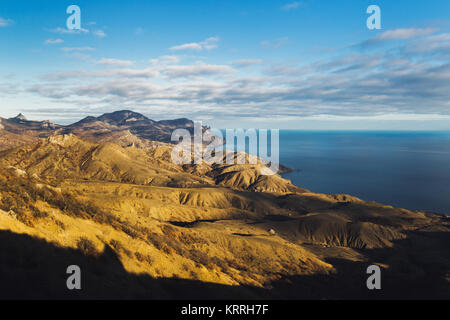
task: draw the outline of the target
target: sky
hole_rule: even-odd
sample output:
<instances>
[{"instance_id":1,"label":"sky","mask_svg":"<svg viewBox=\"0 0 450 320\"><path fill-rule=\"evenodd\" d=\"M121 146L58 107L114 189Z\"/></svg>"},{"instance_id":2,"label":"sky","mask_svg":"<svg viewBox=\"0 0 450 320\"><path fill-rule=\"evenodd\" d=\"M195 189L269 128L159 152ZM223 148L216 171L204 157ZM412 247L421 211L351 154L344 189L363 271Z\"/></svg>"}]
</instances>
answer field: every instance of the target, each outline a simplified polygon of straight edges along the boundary
<instances>
[{"instance_id":1,"label":"sky","mask_svg":"<svg viewBox=\"0 0 450 320\"><path fill-rule=\"evenodd\" d=\"M314 130L450 130L450 0L421 1L403 0L252 0L152 1L80 0L67 1L31 0L2 0L0 4L0 117L11 117L21 113L32 119L68 124L89 115L97 116L109 112L126 109L136 111L156 120L186 117L217 128L268 128ZM81 12L81 30L75 31L66 28L67 8L71 5L79 5ZM366 11L369 5L378 5L381 11L381 30L370 30L365 23L370 15Z\"/></svg>"}]
</instances>

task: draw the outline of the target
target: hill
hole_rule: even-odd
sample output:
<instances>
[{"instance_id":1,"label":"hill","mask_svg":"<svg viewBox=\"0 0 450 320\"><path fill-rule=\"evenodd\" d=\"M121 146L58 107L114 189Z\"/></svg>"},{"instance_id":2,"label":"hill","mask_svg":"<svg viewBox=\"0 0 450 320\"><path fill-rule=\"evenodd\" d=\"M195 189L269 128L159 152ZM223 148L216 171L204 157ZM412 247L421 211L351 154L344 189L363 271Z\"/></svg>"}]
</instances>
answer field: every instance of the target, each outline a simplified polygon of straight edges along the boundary
<instances>
[{"instance_id":1,"label":"hill","mask_svg":"<svg viewBox=\"0 0 450 320\"><path fill-rule=\"evenodd\" d=\"M152 121L138 114L120 112L107 115L101 119L89 118L74 127L82 128L78 135L71 133L40 138L31 134L28 144L0 151L0 235L3 245L0 255L0 272L3 288L0 293L2 297L24 296L34 298L62 297L69 298L187 298L191 297L302 298L334 299L343 298L449 298L450 245L450 222L448 216L402 209L362 200L352 196L314 193L294 185L278 175L265 176L261 174L266 168L264 164L176 165L171 160L172 145L149 140L129 132L129 136L145 144L145 148L100 139L96 142L81 136L89 131L89 126L119 127L127 124ZM72 263L73 259L82 262L90 284L81 294L64 292L58 287L65 275L63 270L52 269ZM383 273L383 291L370 293L366 287L366 267L372 264L380 265ZM24 126L32 132L40 125L21 118L6 121L8 125ZM30 279L35 293L27 291L27 287L16 284L19 278ZM188 125L184 120L173 125ZM46 272L47 265L54 272ZM243 155L234 153L235 159ZM159 288L158 293L148 293Z\"/></svg>"}]
</instances>

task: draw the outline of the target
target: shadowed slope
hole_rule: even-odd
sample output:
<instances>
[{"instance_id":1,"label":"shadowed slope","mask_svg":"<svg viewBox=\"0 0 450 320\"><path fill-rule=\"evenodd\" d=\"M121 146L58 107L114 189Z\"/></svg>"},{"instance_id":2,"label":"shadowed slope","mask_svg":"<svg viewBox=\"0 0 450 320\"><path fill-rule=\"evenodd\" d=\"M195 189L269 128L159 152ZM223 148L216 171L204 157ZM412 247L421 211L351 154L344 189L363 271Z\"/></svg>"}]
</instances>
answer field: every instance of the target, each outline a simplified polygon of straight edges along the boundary
<instances>
[{"instance_id":1,"label":"shadowed slope","mask_svg":"<svg viewBox=\"0 0 450 320\"><path fill-rule=\"evenodd\" d=\"M154 278L144 274L136 274L126 271L113 248L106 247L102 253L87 254L78 249L62 248L39 239L6 231L0 231L0 281L2 285L0 291L0 299L233 299L350 299L450 299L449 287L441 279L445 275L436 263L424 270L416 269L407 266L409 258L405 257L405 244L399 242L398 247L388 250L383 249L373 253L374 257L386 256L401 259L404 266L398 264L389 269L383 269L382 291L369 291L365 286L366 275L364 270L371 261L363 262L351 262L336 257L329 260L338 267L338 272L334 275L315 275L293 276L272 282L269 290L245 285L237 286L229 286L190 280L171 278ZM68 265L78 265L81 269L82 290L68 290L66 286L68 276L66 272ZM437 239L443 234L434 234L432 238Z\"/></svg>"}]
</instances>

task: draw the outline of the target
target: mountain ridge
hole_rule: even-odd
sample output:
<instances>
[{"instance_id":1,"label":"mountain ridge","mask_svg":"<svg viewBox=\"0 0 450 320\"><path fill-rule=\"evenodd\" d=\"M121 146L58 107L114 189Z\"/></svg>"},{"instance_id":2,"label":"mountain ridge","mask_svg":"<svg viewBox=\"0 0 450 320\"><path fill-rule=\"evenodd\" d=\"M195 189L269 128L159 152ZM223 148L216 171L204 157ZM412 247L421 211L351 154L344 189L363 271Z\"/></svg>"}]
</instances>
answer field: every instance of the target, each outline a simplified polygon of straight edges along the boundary
<instances>
[{"instance_id":1,"label":"mountain ridge","mask_svg":"<svg viewBox=\"0 0 450 320\"><path fill-rule=\"evenodd\" d=\"M167 143L171 143L171 135L174 129L185 129L193 133L194 121L185 118L155 121L139 113L129 110L121 110L109 113L105 113L97 117L92 116L88 116L78 121L68 125L63 125L55 124L47 120L41 121L37 121L29 120L21 113L15 117L7 119L0 117L0 135L6 136L9 133L9 141L0 138L0 150L8 149L11 146L23 145L39 138L45 138L53 135L66 134L72 133L92 142L102 142L117 139L121 140L120 144L123 146L132 145L145 148L151 146L154 141ZM203 127L204 132L208 127ZM22 139L25 143L20 143Z\"/></svg>"}]
</instances>

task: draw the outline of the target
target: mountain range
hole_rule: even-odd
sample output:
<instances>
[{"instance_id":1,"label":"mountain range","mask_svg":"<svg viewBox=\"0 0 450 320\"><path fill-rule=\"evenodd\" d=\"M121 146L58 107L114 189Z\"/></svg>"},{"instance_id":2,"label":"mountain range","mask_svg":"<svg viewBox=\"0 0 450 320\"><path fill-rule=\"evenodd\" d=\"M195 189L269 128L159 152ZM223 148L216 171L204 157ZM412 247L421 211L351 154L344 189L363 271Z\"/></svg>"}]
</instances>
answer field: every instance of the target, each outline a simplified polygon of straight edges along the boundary
<instances>
[{"instance_id":1,"label":"mountain range","mask_svg":"<svg viewBox=\"0 0 450 320\"><path fill-rule=\"evenodd\" d=\"M350 195L316 193L294 185L279 175L263 176L264 164L210 164L176 165L171 160L170 132L176 128L193 129L193 122L186 119L154 121L132 111L121 111L88 118L67 126L27 120L23 115L1 121L0 142L0 238L0 298L136 299L239 298L312 299L362 299L450 298L450 220L448 215L408 210L362 200ZM78 263L83 271L83 291L67 291L65 267ZM366 268L377 264L382 270L382 290L368 290Z\"/></svg>"},{"instance_id":2,"label":"mountain range","mask_svg":"<svg viewBox=\"0 0 450 320\"><path fill-rule=\"evenodd\" d=\"M74 134L88 141L95 142L106 142L113 141L123 146L127 146L133 144L144 147L152 145L151 141L170 143L172 131L176 129L186 129L193 133L194 125L193 121L184 118L180 119L156 121L152 120L141 114L131 111L124 110L105 114L98 117L89 116L73 124L65 126L52 123L49 121L29 121L22 113L15 117L7 119L0 117L0 150L8 149L11 146L18 146L35 141L39 138L47 137L60 134ZM204 126L204 130L208 129Z\"/></svg>"}]
</instances>

